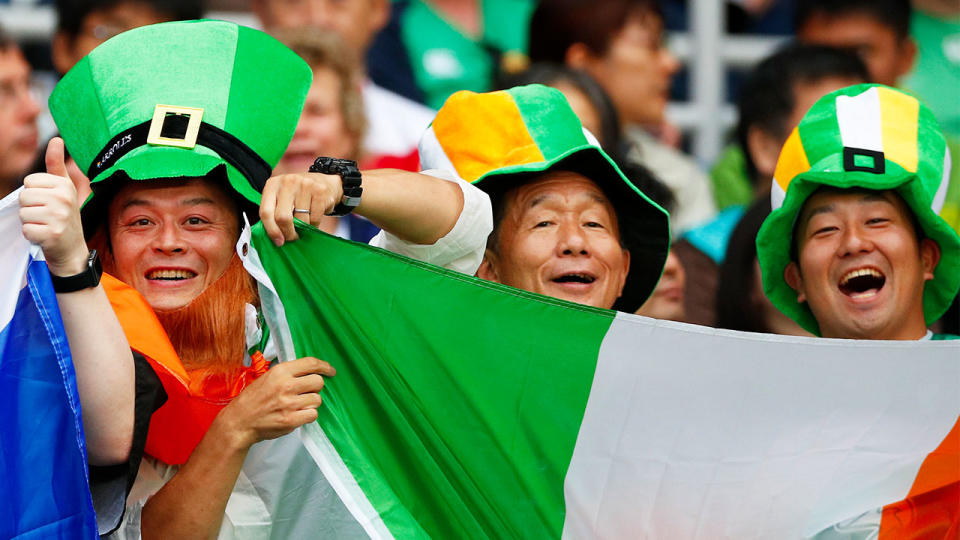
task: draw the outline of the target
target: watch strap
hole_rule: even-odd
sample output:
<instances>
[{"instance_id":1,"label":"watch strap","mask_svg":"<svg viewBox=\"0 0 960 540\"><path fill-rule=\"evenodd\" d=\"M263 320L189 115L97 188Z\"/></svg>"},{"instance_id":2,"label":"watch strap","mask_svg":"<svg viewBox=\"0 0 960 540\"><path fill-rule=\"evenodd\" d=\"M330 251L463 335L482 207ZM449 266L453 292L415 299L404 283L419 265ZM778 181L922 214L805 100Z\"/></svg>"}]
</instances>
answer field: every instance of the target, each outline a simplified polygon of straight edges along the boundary
<instances>
[{"instance_id":1,"label":"watch strap","mask_svg":"<svg viewBox=\"0 0 960 540\"><path fill-rule=\"evenodd\" d=\"M343 216L352 212L360 203L363 190L361 186L362 176L356 162L351 160L325 157L318 157L308 171L326 174L336 174L341 177L342 195L340 202L335 206L329 216Z\"/></svg>"},{"instance_id":2,"label":"watch strap","mask_svg":"<svg viewBox=\"0 0 960 540\"><path fill-rule=\"evenodd\" d=\"M95 287L100 283L102 272L102 266L98 254L96 250L90 250L84 271L74 275L68 276L57 276L51 273L50 276L55 293L68 293Z\"/></svg>"}]
</instances>

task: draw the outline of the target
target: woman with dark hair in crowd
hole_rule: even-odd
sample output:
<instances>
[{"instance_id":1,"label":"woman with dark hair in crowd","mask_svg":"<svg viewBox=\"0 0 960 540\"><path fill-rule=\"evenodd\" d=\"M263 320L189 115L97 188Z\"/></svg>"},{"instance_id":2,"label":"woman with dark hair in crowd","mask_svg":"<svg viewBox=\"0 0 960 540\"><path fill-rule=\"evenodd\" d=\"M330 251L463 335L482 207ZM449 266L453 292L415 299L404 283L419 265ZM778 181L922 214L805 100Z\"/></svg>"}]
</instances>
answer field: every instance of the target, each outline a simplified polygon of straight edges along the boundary
<instances>
[{"instance_id":1,"label":"woman with dark hair in crowd","mask_svg":"<svg viewBox=\"0 0 960 540\"><path fill-rule=\"evenodd\" d=\"M671 214L671 228L676 234L712 217L716 212L708 177L689 157L659 140L648 130L663 131L672 78L680 66L665 45L662 13L657 0L605 0L599 9L597 3L580 0L542 0L534 11L530 21L529 54L531 62L552 62L585 71L607 92L616 108L624 137L630 144L629 157L647 167L673 192L677 202L676 211Z\"/></svg>"},{"instance_id":2,"label":"woman with dark hair in crowd","mask_svg":"<svg viewBox=\"0 0 960 540\"><path fill-rule=\"evenodd\" d=\"M716 299L717 327L743 331L791 335L810 335L780 311L767 299L762 286L756 248L756 237L761 225L771 210L769 197L761 197L750 206L732 233L729 243L726 257L720 267Z\"/></svg>"}]
</instances>

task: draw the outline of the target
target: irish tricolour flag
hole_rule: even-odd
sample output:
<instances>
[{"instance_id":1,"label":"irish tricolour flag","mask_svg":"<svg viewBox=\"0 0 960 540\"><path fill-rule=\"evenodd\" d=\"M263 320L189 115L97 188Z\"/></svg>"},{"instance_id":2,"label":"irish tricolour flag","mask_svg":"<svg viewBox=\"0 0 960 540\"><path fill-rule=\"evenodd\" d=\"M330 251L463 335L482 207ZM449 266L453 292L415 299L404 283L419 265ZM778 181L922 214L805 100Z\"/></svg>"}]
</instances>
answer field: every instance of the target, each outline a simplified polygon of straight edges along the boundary
<instances>
[{"instance_id":1,"label":"irish tricolour flag","mask_svg":"<svg viewBox=\"0 0 960 540\"><path fill-rule=\"evenodd\" d=\"M246 265L261 282L261 298L283 359L312 355L328 360L339 372L327 382L318 423L304 427L299 438L313 460L301 460L274 482L300 481L319 470L337 496L311 510L337 524L336 537L413 538L885 538L957 538L960 509L960 444L956 426L960 409L960 346L955 342L871 342L794 338L720 331L578 306L507 288L301 228L301 240L276 249L258 227L240 242ZM299 500L293 488L286 500Z\"/></svg>"}]
</instances>

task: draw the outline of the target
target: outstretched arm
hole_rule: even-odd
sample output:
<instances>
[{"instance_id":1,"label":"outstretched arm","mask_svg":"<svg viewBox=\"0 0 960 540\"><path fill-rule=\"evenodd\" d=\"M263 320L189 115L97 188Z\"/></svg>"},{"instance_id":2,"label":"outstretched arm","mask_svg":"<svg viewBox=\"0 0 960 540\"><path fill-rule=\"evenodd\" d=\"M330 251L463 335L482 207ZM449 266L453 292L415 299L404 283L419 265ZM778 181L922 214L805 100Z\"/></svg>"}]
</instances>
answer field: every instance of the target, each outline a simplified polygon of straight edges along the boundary
<instances>
[{"instance_id":1,"label":"outstretched arm","mask_svg":"<svg viewBox=\"0 0 960 540\"><path fill-rule=\"evenodd\" d=\"M406 241L419 244L433 244L453 229L464 206L463 192L458 184L427 175L394 169L363 171L361 204L354 210L381 228ZM330 213L343 196L340 176L315 173L281 175L269 179L264 189L260 210L261 219L269 237L278 245L299 238L293 226L294 209L310 210L310 214L298 212L295 216L318 227L324 214Z\"/></svg>"},{"instance_id":2,"label":"outstretched arm","mask_svg":"<svg viewBox=\"0 0 960 540\"><path fill-rule=\"evenodd\" d=\"M58 293L57 298L76 373L89 461L95 465L111 465L126 461L132 443L135 387L133 358L126 338L102 287L98 286L69 293ZM75 186L68 175L64 160L63 140L55 137L48 146L46 157L47 172L26 176L20 198L22 230L25 237L42 248L51 274L57 276L71 276L85 270L88 253L82 230Z\"/></svg>"}]
</instances>

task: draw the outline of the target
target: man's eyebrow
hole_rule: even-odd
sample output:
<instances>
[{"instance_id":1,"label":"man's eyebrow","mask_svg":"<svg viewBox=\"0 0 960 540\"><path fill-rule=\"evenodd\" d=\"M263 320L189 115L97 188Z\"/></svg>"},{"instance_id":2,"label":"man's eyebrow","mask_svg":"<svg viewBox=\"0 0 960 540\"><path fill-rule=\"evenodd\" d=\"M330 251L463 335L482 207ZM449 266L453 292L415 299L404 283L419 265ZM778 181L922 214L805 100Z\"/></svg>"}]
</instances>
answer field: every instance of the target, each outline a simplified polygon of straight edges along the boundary
<instances>
[{"instance_id":1,"label":"man's eyebrow","mask_svg":"<svg viewBox=\"0 0 960 540\"><path fill-rule=\"evenodd\" d=\"M535 197L531 200L528 206L530 209L542 203L552 197L548 194L543 194Z\"/></svg>"},{"instance_id":2,"label":"man's eyebrow","mask_svg":"<svg viewBox=\"0 0 960 540\"><path fill-rule=\"evenodd\" d=\"M216 204L213 200L207 197L197 197L195 198L187 199L180 201L179 206L190 206L206 204Z\"/></svg>"},{"instance_id":3,"label":"man's eyebrow","mask_svg":"<svg viewBox=\"0 0 960 540\"><path fill-rule=\"evenodd\" d=\"M872 192L868 193L865 193L859 202L863 203L874 202L890 202L888 198L883 195L883 193L877 192Z\"/></svg>"},{"instance_id":4,"label":"man's eyebrow","mask_svg":"<svg viewBox=\"0 0 960 540\"><path fill-rule=\"evenodd\" d=\"M150 204L146 200L133 198L135 199L130 199L124 202L121 207L121 211L129 208L135 206L147 206Z\"/></svg>"},{"instance_id":5,"label":"man's eyebrow","mask_svg":"<svg viewBox=\"0 0 960 540\"><path fill-rule=\"evenodd\" d=\"M556 195L550 194L543 194L535 197L530 201L529 208L532 208L544 202L548 199L556 197ZM602 195L598 193L593 192L586 194L597 203L605 204L608 200Z\"/></svg>"},{"instance_id":6,"label":"man's eyebrow","mask_svg":"<svg viewBox=\"0 0 960 540\"><path fill-rule=\"evenodd\" d=\"M196 198L184 199L179 202L179 206L191 206L209 204L217 204L213 200L207 197L194 197ZM136 206L151 206L150 202L146 200L137 198L133 198L124 202L121 207L121 211Z\"/></svg>"},{"instance_id":7,"label":"man's eyebrow","mask_svg":"<svg viewBox=\"0 0 960 540\"><path fill-rule=\"evenodd\" d=\"M823 214L832 212L835 210L835 206L832 204L824 204L811 208L803 218L802 225L805 228L811 219L815 216L819 214Z\"/></svg>"}]
</instances>

